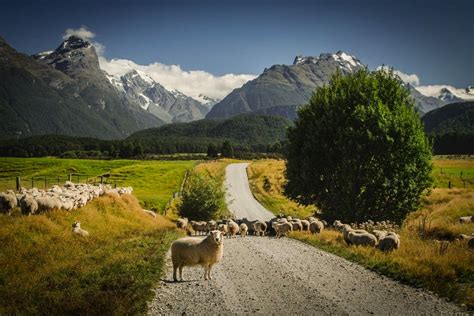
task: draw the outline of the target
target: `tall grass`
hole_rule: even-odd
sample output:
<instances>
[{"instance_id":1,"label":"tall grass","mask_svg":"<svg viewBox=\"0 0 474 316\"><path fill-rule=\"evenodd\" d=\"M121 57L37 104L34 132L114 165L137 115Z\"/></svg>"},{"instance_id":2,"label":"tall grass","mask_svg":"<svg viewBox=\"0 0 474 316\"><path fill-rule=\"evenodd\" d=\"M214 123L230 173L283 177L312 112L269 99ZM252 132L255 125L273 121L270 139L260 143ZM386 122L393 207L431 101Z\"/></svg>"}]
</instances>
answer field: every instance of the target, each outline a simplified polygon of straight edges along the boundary
<instances>
[{"instance_id":1,"label":"tall grass","mask_svg":"<svg viewBox=\"0 0 474 316\"><path fill-rule=\"evenodd\" d=\"M53 211L41 215L26 217L12 217L0 215L0 239L2 246L0 259L0 314L138 314L145 311L147 302L153 294L150 290L162 274L164 256L170 244L178 235L172 228L172 223L160 216L155 219L142 211L137 199L132 196L126 195L122 197L105 196L95 200L82 209L73 212ZM82 223L82 227L90 233L89 237L80 237L72 233L71 224L77 220Z\"/></svg>"}]
</instances>

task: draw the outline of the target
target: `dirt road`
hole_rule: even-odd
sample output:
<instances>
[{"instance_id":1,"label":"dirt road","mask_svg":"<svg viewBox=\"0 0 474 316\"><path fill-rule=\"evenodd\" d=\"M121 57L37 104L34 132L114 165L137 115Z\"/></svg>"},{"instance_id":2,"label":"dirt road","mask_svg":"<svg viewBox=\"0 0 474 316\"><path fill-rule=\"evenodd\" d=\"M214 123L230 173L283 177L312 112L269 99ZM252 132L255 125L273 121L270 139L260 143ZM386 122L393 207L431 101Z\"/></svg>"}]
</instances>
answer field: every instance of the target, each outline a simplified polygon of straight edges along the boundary
<instances>
[{"instance_id":1,"label":"dirt road","mask_svg":"<svg viewBox=\"0 0 474 316\"><path fill-rule=\"evenodd\" d=\"M225 239L223 260L213 269L213 281L204 281L202 268L185 268L183 274L185 282L172 283L172 265L168 258L166 278L161 281L154 299L149 306L149 314L231 314L254 313L287 314L394 314L398 315L417 314L451 314L461 311L458 307L425 291L415 289L398 283L341 258L294 240L285 238L252 237ZM251 219L258 218L266 219L268 211L256 214L249 195L250 191L242 187L242 183L247 183L245 166L241 164L232 164L227 169L226 183L231 209Z\"/></svg>"}]
</instances>

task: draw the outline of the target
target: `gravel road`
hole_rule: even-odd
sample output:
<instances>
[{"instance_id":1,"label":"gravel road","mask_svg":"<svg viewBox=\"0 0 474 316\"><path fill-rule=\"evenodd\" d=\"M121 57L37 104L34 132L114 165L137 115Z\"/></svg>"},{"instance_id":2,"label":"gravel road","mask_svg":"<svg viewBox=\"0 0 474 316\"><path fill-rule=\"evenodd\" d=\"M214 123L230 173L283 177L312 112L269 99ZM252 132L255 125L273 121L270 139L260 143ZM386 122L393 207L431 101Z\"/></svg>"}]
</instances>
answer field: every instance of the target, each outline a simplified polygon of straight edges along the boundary
<instances>
[{"instance_id":1,"label":"gravel road","mask_svg":"<svg viewBox=\"0 0 474 316\"><path fill-rule=\"evenodd\" d=\"M183 273L184 282L172 283L172 266L168 255L166 275L155 292L155 298L149 305L149 314L241 314L245 313L296 314L385 314L400 315L429 314L433 315L457 313L461 311L457 306L423 290L418 290L398 283L341 258L295 240L284 238L280 239L251 236L244 238L225 239L224 244L224 256L221 262L214 267L212 272L213 280L203 281L203 268L184 268ZM245 169L247 164L230 164L227 169L226 184L230 209L236 212L237 216L246 216L250 219L266 219L269 215L267 211L253 199L249 189Z\"/></svg>"}]
</instances>

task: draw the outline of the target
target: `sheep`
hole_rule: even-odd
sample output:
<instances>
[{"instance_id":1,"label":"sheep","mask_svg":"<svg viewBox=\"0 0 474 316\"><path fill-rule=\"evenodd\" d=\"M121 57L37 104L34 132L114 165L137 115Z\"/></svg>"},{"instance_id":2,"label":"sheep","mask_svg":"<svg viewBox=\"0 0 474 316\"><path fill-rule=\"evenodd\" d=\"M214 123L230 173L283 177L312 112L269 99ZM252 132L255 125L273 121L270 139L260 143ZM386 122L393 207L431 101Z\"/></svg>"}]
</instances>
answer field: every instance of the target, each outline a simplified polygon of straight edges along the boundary
<instances>
[{"instance_id":1,"label":"sheep","mask_svg":"<svg viewBox=\"0 0 474 316\"><path fill-rule=\"evenodd\" d=\"M357 234L363 234L368 233L367 231L363 230L353 230L351 226L347 224L343 224L342 227L343 238L345 242L349 245L350 245L353 243L349 237L349 233L352 232L356 233Z\"/></svg>"},{"instance_id":2,"label":"sheep","mask_svg":"<svg viewBox=\"0 0 474 316\"><path fill-rule=\"evenodd\" d=\"M338 231L342 232L345 224L344 224L339 220L335 220L333 224L334 228Z\"/></svg>"},{"instance_id":3,"label":"sheep","mask_svg":"<svg viewBox=\"0 0 474 316\"><path fill-rule=\"evenodd\" d=\"M156 218L157 214L156 216L156 213L150 210L142 209L142 211L151 216L155 218Z\"/></svg>"},{"instance_id":4,"label":"sheep","mask_svg":"<svg viewBox=\"0 0 474 316\"><path fill-rule=\"evenodd\" d=\"M227 233L229 238L236 237L236 235L239 231L239 226L237 223L230 219L227 223L228 232Z\"/></svg>"},{"instance_id":5,"label":"sheep","mask_svg":"<svg viewBox=\"0 0 474 316\"><path fill-rule=\"evenodd\" d=\"M38 211L38 204L36 200L31 196L24 196L20 201L20 206L21 212L23 215L27 215L34 214Z\"/></svg>"},{"instance_id":6,"label":"sheep","mask_svg":"<svg viewBox=\"0 0 474 316\"><path fill-rule=\"evenodd\" d=\"M190 224L194 231L196 236L198 232L201 234L205 234L206 232L207 227L207 223L204 221L195 222L197 221L191 221Z\"/></svg>"},{"instance_id":7,"label":"sheep","mask_svg":"<svg viewBox=\"0 0 474 316\"><path fill-rule=\"evenodd\" d=\"M245 223L241 223L239 227L241 237L246 237L246 236L248 232L248 227Z\"/></svg>"},{"instance_id":8,"label":"sheep","mask_svg":"<svg viewBox=\"0 0 474 316\"><path fill-rule=\"evenodd\" d=\"M176 223L177 228L185 229L187 227L188 223L188 218L179 218Z\"/></svg>"},{"instance_id":9,"label":"sheep","mask_svg":"<svg viewBox=\"0 0 474 316\"><path fill-rule=\"evenodd\" d=\"M75 222L72 224L73 232L74 233L80 236L85 237L89 236L89 233L85 230L81 229L80 224L81 226L80 222Z\"/></svg>"},{"instance_id":10,"label":"sheep","mask_svg":"<svg viewBox=\"0 0 474 316\"><path fill-rule=\"evenodd\" d=\"M207 232L209 232L217 229L217 223L213 220L212 220L208 222L207 225L206 230L207 228Z\"/></svg>"},{"instance_id":11,"label":"sheep","mask_svg":"<svg viewBox=\"0 0 474 316\"><path fill-rule=\"evenodd\" d=\"M290 223L292 226L293 231L301 231L303 230L303 226L301 222L299 221L293 221L295 220L291 221Z\"/></svg>"},{"instance_id":12,"label":"sheep","mask_svg":"<svg viewBox=\"0 0 474 316\"><path fill-rule=\"evenodd\" d=\"M474 216L463 216L465 217L460 217L458 220L460 224L465 224L472 223L474 220Z\"/></svg>"},{"instance_id":13,"label":"sheep","mask_svg":"<svg viewBox=\"0 0 474 316\"><path fill-rule=\"evenodd\" d=\"M373 229L372 234L376 236L378 241L379 241L384 238L387 235L387 231L381 230L374 230Z\"/></svg>"},{"instance_id":14,"label":"sheep","mask_svg":"<svg viewBox=\"0 0 474 316\"><path fill-rule=\"evenodd\" d=\"M254 224L257 221L251 221L246 218L242 218L241 221L241 223L245 223L246 224L248 228L248 232L249 234L253 234L255 233Z\"/></svg>"},{"instance_id":15,"label":"sheep","mask_svg":"<svg viewBox=\"0 0 474 316\"><path fill-rule=\"evenodd\" d=\"M391 232L379 240L378 249L379 249L384 252L389 252L394 250L395 249L399 249L400 245L400 240L399 236L395 233Z\"/></svg>"},{"instance_id":16,"label":"sheep","mask_svg":"<svg viewBox=\"0 0 474 316\"><path fill-rule=\"evenodd\" d=\"M282 223L274 222L273 225L274 230L275 228L276 234L276 238L281 238L282 236L286 236L288 232L292 231L293 227L290 223L286 222Z\"/></svg>"},{"instance_id":17,"label":"sheep","mask_svg":"<svg viewBox=\"0 0 474 316\"><path fill-rule=\"evenodd\" d=\"M218 230L224 235L226 235L228 231L228 227L227 224L221 224L223 223L219 224L218 225Z\"/></svg>"},{"instance_id":18,"label":"sheep","mask_svg":"<svg viewBox=\"0 0 474 316\"><path fill-rule=\"evenodd\" d=\"M307 220L301 220L302 228L303 230L307 231L309 230L310 222Z\"/></svg>"},{"instance_id":19,"label":"sheep","mask_svg":"<svg viewBox=\"0 0 474 316\"><path fill-rule=\"evenodd\" d=\"M8 215L11 215L12 210L17 207L17 199L15 194L13 191L9 190L10 191L0 193L0 212L2 212Z\"/></svg>"},{"instance_id":20,"label":"sheep","mask_svg":"<svg viewBox=\"0 0 474 316\"><path fill-rule=\"evenodd\" d=\"M190 266L201 265L204 269L204 280L212 279L211 274L211 269L213 265L221 260L223 256L223 237L221 232L217 230L212 230L208 236L203 239L188 237L182 238L174 242L171 247L171 254L173 266L173 279L176 283L178 280L177 272L179 272L179 280L183 282L182 273L183 266Z\"/></svg>"},{"instance_id":21,"label":"sheep","mask_svg":"<svg viewBox=\"0 0 474 316\"><path fill-rule=\"evenodd\" d=\"M354 230L350 230L348 234L348 239L350 240L351 244L357 245L370 246L375 246L377 243L377 238L373 235L365 231L363 232L359 232Z\"/></svg>"},{"instance_id":22,"label":"sheep","mask_svg":"<svg viewBox=\"0 0 474 316\"><path fill-rule=\"evenodd\" d=\"M313 234L317 233L321 233L322 232L324 228L324 224L320 221L316 220L314 221L312 221L309 226L309 231Z\"/></svg>"},{"instance_id":23,"label":"sheep","mask_svg":"<svg viewBox=\"0 0 474 316\"><path fill-rule=\"evenodd\" d=\"M258 220L253 224L254 228L255 235L263 237L267 228L267 224L265 222Z\"/></svg>"}]
</instances>

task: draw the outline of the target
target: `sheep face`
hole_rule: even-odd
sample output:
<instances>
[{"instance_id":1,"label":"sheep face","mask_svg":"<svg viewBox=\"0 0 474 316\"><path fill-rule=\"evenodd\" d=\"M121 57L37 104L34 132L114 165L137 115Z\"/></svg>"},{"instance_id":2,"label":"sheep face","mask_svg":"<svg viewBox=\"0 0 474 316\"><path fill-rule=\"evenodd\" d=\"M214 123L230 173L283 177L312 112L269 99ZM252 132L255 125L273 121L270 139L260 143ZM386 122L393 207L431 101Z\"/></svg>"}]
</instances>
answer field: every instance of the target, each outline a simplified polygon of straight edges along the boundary
<instances>
[{"instance_id":1,"label":"sheep face","mask_svg":"<svg viewBox=\"0 0 474 316\"><path fill-rule=\"evenodd\" d=\"M72 228L80 228L80 222L75 222L72 224Z\"/></svg>"},{"instance_id":2,"label":"sheep face","mask_svg":"<svg viewBox=\"0 0 474 316\"><path fill-rule=\"evenodd\" d=\"M218 245L222 244L223 242L223 238L222 233L218 230L214 230L210 232L211 237L214 242Z\"/></svg>"}]
</instances>

